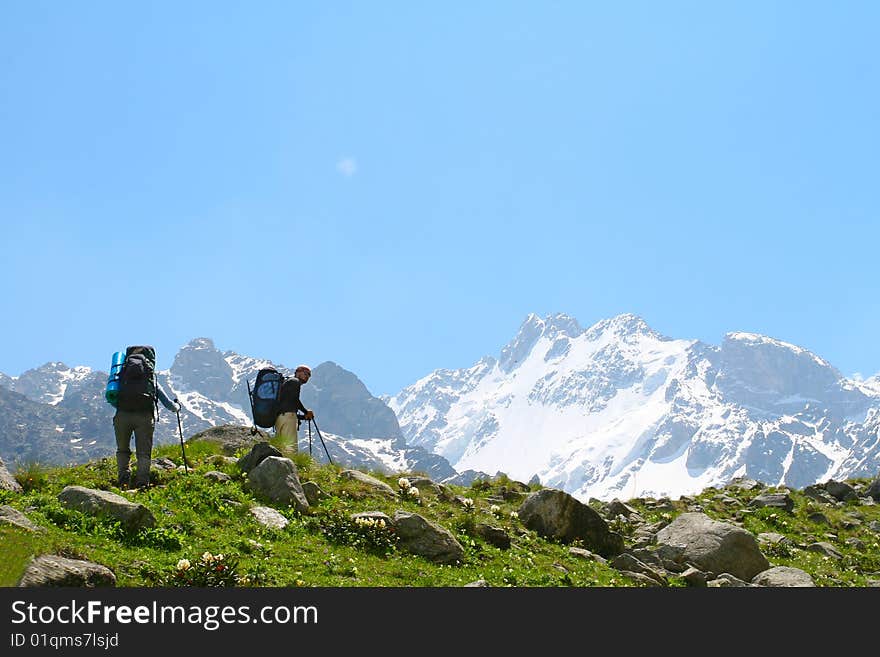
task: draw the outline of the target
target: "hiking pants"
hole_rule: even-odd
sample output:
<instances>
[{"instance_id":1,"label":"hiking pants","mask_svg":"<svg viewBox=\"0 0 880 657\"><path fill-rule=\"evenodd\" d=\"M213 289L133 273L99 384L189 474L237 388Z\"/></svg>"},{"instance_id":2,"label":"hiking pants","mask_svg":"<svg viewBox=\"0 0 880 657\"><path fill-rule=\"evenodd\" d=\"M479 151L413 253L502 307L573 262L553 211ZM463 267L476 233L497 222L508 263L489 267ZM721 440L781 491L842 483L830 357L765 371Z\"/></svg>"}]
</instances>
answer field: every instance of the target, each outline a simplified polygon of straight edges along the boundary
<instances>
[{"instance_id":1,"label":"hiking pants","mask_svg":"<svg viewBox=\"0 0 880 657\"><path fill-rule=\"evenodd\" d=\"M136 476L136 485L145 486L149 484L149 480L155 421L153 411L139 412L117 410L113 420L117 449L116 454L118 475L121 480L127 480L130 476L130 459L131 455L130 444L132 432L134 432L135 438L137 471Z\"/></svg>"},{"instance_id":2,"label":"hiking pants","mask_svg":"<svg viewBox=\"0 0 880 657\"><path fill-rule=\"evenodd\" d=\"M279 413L274 426L276 436L283 439L287 443L291 444L294 452L298 452L298 431L300 422L295 412Z\"/></svg>"}]
</instances>

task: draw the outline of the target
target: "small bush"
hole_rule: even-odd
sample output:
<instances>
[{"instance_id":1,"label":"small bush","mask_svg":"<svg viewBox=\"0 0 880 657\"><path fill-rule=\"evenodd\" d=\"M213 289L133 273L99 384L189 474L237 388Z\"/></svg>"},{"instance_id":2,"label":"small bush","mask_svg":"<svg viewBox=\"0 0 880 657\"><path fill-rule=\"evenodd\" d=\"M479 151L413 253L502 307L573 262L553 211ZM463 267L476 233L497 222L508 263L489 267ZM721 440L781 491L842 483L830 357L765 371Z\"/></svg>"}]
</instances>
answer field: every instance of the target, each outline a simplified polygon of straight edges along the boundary
<instances>
[{"instance_id":1,"label":"small bush","mask_svg":"<svg viewBox=\"0 0 880 657\"><path fill-rule=\"evenodd\" d=\"M232 587L249 584L248 578L237 573L238 561L235 557L226 557L222 554L213 555L206 551L198 560L180 559L170 572L162 580L162 586L181 587Z\"/></svg>"},{"instance_id":2,"label":"small bush","mask_svg":"<svg viewBox=\"0 0 880 657\"><path fill-rule=\"evenodd\" d=\"M21 485L25 493L37 490L44 488L48 480L48 469L37 463L27 463L17 469L14 475L15 480Z\"/></svg>"},{"instance_id":3,"label":"small bush","mask_svg":"<svg viewBox=\"0 0 880 657\"><path fill-rule=\"evenodd\" d=\"M320 523L319 530L327 539L336 544L350 546L367 551L374 554L387 555L395 549L398 538L392 527L380 520L363 518L353 520L344 513L337 511L331 511L319 518L311 521Z\"/></svg>"}]
</instances>

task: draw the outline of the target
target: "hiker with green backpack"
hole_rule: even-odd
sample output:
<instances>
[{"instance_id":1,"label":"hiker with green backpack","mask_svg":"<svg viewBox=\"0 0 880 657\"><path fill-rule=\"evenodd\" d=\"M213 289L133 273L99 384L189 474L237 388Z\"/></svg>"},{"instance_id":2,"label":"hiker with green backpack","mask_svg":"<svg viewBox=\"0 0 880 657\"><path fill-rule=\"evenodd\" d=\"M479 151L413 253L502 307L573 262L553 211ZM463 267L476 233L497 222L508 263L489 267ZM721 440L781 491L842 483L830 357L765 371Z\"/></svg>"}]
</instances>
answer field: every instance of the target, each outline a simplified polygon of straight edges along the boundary
<instances>
[{"instance_id":1,"label":"hiker with green backpack","mask_svg":"<svg viewBox=\"0 0 880 657\"><path fill-rule=\"evenodd\" d=\"M156 360L155 349L150 346L130 346L126 350L118 372L115 376L112 396L108 394L106 400L117 408L113 420L117 449L116 453L118 478L117 485L121 488L128 488L131 482L130 460L131 456L130 443L133 432L135 437L136 461L137 467L134 487L141 488L149 485L154 430L158 414L158 401L169 411L179 413L181 406L177 398L171 399L159 385L155 374Z\"/></svg>"}]
</instances>

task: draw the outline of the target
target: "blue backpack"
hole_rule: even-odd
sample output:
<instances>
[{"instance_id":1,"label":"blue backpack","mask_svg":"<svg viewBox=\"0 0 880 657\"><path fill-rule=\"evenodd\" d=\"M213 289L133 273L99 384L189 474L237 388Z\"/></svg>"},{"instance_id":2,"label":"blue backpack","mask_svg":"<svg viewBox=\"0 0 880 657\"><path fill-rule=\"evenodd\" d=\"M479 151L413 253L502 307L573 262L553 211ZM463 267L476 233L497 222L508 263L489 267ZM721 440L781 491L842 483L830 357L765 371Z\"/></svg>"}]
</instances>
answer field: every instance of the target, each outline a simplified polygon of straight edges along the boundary
<instances>
[{"instance_id":1,"label":"blue backpack","mask_svg":"<svg viewBox=\"0 0 880 657\"><path fill-rule=\"evenodd\" d=\"M274 428L279 409L281 388L284 382L284 376L274 368L266 367L258 371L253 389L250 388L250 383L248 379L248 386L253 418L255 426L263 428Z\"/></svg>"}]
</instances>

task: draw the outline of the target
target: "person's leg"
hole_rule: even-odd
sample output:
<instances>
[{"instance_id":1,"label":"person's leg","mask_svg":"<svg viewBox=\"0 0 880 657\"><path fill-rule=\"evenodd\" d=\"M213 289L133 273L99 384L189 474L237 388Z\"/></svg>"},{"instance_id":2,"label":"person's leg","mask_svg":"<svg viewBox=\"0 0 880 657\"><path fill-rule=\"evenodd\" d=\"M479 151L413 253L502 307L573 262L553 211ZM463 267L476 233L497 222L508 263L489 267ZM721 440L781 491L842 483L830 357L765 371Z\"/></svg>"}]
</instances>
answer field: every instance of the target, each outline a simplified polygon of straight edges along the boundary
<instances>
[{"instance_id":1,"label":"person's leg","mask_svg":"<svg viewBox=\"0 0 880 657\"><path fill-rule=\"evenodd\" d=\"M136 474L136 486L141 487L149 486L150 481L150 476L151 460L155 420L152 412L139 414L138 419L134 427L135 436L137 471Z\"/></svg>"},{"instance_id":2,"label":"person's leg","mask_svg":"<svg viewBox=\"0 0 880 657\"><path fill-rule=\"evenodd\" d=\"M275 435L286 444L290 445L295 453L298 451L298 428L299 420L294 412L279 414L275 424Z\"/></svg>"},{"instance_id":3,"label":"person's leg","mask_svg":"<svg viewBox=\"0 0 880 657\"><path fill-rule=\"evenodd\" d=\"M120 488L129 486L130 481L130 459L131 455L130 446L131 435L134 427L131 423L127 413L119 411L113 416L113 423L115 436L117 447L116 453L117 469L117 484Z\"/></svg>"}]
</instances>

